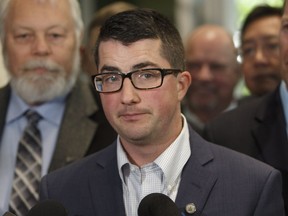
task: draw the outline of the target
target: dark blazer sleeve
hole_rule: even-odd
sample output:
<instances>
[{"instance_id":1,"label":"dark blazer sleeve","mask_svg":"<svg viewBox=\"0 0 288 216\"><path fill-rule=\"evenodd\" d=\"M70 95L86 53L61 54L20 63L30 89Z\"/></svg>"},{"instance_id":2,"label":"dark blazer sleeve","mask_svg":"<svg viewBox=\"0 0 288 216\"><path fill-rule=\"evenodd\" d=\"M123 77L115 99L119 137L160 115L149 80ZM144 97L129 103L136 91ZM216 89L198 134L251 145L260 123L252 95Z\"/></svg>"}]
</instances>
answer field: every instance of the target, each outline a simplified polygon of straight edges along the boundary
<instances>
[{"instance_id":1,"label":"dark blazer sleeve","mask_svg":"<svg viewBox=\"0 0 288 216\"><path fill-rule=\"evenodd\" d=\"M268 215L266 216L279 215L284 215L283 210L283 206L284 206L282 197L278 195L282 193L281 183L282 184L280 173L275 170L271 172L271 173L268 177L264 186L260 198L259 196L259 201L256 207L255 211L253 215L256 216L263 216ZM273 202L270 201L273 200Z\"/></svg>"},{"instance_id":2,"label":"dark blazer sleeve","mask_svg":"<svg viewBox=\"0 0 288 216\"><path fill-rule=\"evenodd\" d=\"M255 100L250 102L233 110L225 112L212 121L207 124L204 129L203 134L204 139L209 141L229 148L253 157L259 159L259 151L254 138L251 130L254 126L255 113L258 106L259 100Z\"/></svg>"}]
</instances>

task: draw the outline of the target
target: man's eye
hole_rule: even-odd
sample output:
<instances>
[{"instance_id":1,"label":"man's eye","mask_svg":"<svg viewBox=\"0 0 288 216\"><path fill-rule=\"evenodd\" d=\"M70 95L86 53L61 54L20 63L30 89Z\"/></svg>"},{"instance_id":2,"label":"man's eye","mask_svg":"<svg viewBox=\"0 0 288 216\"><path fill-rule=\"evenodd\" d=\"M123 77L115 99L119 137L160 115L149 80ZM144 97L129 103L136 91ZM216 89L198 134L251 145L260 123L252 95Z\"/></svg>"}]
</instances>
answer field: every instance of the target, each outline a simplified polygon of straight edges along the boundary
<instances>
[{"instance_id":1,"label":"man's eye","mask_svg":"<svg viewBox=\"0 0 288 216\"><path fill-rule=\"evenodd\" d=\"M113 83L114 82L121 81L121 78L115 75L106 75L108 76L104 76L102 80L103 80L104 83Z\"/></svg>"},{"instance_id":2,"label":"man's eye","mask_svg":"<svg viewBox=\"0 0 288 216\"><path fill-rule=\"evenodd\" d=\"M21 34L16 36L18 38L27 38L28 36L28 34Z\"/></svg>"},{"instance_id":3,"label":"man's eye","mask_svg":"<svg viewBox=\"0 0 288 216\"><path fill-rule=\"evenodd\" d=\"M17 36L16 34L16 38L15 36L16 40L22 41L25 40L27 40L32 37L31 34L18 34Z\"/></svg>"},{"instance_id":4,"label":"man's eye","mask_svg":"<svg viewBox=\"0 0 288 216\"><path fill-rule=\"evenodd\" d=\"M158 77L162 75L157 71L150 70L152 71L146 70L148 71L144 71L140 72L137 76L139 77L137 78L143 79L147 79L145 80L149 79L153 79L160 78Z\"/></svg>"},{"instance_id":5,"label":"man's eye","mask_svg":"<svg viewBox=\"0 0 288 216\"><path fill-rule=\"evenodd\" d=\"M211 70L216 71L220 71L221 72L225 70L227 66L223 64L217 64L215 63L210 65Z\"/></svg>"},{"instance_id":6,"label":"man's eye","mask_svg":"<svg viewBox=\"0 0 288 216\"><path fill-rule=\"evenodd\" d=\"M242 48L242 55L244 56L248 56L252 55L255 51L255 48L251 47L244 47L246 48Z\"/></svg>"},{"instance_id":7,"label":"man's eye","mask_svg":"<svg viewBox=\"0 0 288 216\"><path fill-rule=\"evenodd\" d=\"M147 72L139 74L139 78L147 79L155 77L156 76L152 73Z\"/></svg>"},{"instance_id":8,"label":"man's eye","mask_svg":"<svg viewBox=\"0 0 288 216\"><path fill-rule=\"evenodd\" d=\"M49 38L53 40L60 39L64 37L64 36L65 35L56 33L52 33L48 35Z\"/></svg>"},{"instance_id":9,"label":"man's eye","mask_svg":"<svg viewBox=\"0 0 288 216\"><path fill-rule=\"evenodd\" d=\"M270 44L266 44L265 47L266 50L271 50L269 51L277 50L279 47L280 46L276 43L272 43Z\"/></svg>"}]
</instances>

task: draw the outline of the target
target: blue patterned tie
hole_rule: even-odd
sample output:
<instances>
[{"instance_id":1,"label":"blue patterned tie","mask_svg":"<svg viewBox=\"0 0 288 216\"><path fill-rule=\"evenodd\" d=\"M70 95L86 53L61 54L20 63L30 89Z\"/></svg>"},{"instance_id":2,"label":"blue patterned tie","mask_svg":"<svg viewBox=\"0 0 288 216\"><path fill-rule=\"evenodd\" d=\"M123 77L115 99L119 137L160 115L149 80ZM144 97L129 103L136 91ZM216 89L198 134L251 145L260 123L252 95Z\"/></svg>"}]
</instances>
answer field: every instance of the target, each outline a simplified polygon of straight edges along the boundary
<instances>
[{"instance_id":1,"label":"blue patterned tie","mask_svg":"<svg viewBox=\"0 0 288 216\"><path fill-rule=\"evenodd\" d=\"M13 185L9 208L9 211L14 212L18 216L25 216L31 207L32 207L37 203L38 199L38 189L41 177L41 166L42 162L41 151L41 135L37 125L41 117L36 111L28 110L25 114L28 121L27 125L20 140L17 155L15 172L14 176Z\"/></svg>"}]
</instances>

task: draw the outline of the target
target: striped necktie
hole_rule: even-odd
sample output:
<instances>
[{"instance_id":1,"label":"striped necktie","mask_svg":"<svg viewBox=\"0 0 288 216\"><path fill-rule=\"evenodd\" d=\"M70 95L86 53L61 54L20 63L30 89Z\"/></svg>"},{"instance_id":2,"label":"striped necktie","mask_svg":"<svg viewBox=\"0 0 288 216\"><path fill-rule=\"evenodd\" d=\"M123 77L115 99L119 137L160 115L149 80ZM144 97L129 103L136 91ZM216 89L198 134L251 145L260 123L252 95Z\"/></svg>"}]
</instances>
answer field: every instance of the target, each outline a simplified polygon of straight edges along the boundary
<instances>
[{"instance_id":1,"label":"striped necktie","mask_svg":"<svg viewBox=\"0 0 288 216\"><path fill-rule=\"evenodd\" d=\"M42 162L41 151L41 135L37 125L41 117L36 111L29 110L23 114L27 117L28 123L24 131L19 143L14 176L12 191L11 197L9 205L9 211L14 212L18 216L22 216L26 215L30 208L36 204L38 200L38 189L41 177L41 166Z\"/></svg>"}]
</instances>

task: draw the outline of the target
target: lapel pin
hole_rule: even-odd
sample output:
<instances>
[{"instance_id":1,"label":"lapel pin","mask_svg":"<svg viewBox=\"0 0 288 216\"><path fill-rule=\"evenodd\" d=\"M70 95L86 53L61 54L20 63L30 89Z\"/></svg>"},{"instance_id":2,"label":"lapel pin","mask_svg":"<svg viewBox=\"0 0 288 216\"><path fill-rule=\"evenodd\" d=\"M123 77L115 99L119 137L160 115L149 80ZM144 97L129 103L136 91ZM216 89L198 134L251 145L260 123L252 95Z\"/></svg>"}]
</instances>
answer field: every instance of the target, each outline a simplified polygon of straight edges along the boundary
<instances>
[{"instance_id":1,"label":"lapel pin","mask_svg":"<svg viewBox=\"0 0 288 216\"><path fill-rule=\"evenodd\" d=\"M190 203L186 205L185 209L188 214L194 214L196 211L196 207L194 203Z\"/></svg>"}]
</instances>

